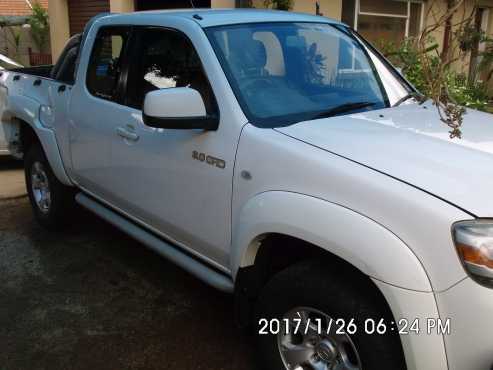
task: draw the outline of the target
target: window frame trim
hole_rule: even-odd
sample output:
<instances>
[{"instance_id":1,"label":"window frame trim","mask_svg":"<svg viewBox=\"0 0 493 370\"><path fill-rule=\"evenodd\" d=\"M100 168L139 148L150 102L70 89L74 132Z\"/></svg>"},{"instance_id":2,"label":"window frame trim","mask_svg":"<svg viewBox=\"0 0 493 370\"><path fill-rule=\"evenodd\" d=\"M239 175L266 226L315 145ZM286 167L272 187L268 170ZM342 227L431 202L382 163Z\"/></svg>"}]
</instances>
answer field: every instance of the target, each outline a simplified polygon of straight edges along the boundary
<instances>
[{"instance_id":1,"label":"window frame trim","mask_svg":"<svg viewBox=\"0 0 493 370\"><path fill-rule=\"evenodd\" d=\"M138 56L142 46L138 43L133 41L138 40L139 35L147 30L154 30L174 32L181 35L189 44L194 50L199 60L202 71L206 79L212 94L213 112L207 112L207 114L216 117L220 124L220 111L216 95L213 86L210 81L210 79L201 57L191 39L186 33L178 29L171 27L155 25L136 25L132 27L132 36L128 54L131 59ZM122 99L121 104L128 108L141 112L143 115L143 105L141 108L137 108L129 104L127 91L129 86L128 81L128 77L132 69L129 62L126 72L125 85L122 91ZM144 97L143 103L145 100L145 95Z\"/></svg>"},{"instance_id":2,"label":"window frame trim","mask_svg":"<svg viewBox=\"0 0 493 370\"><path fill-rule=\"evenodd\" d=\"M103 25L98 29L93 43L92 44L91 53L89 56L85 79L85 88L90 95L90 96L103 101L120 105L124 105L121 102L124 90L125 92L128 74L128 62L130 54L130 50L129 46L133 38L133 26L131 25L121 24L123 25ZM128 36L123 46L121 54L122 63L121 66L121 72L118 78L115 95L112 99L106 99L93 93L92 89L89 86L90 71L92 67L91 63L95 50L96 44L102 32L106 32L109 30L118 30L125 31L120 34L121 35L128 31Z\"/></svg>"},{"instance_id":3,"label":"window frame trim","mask_svg":"<svg viewBox=\"0 0 493 370\"><path fill-rule=\"evenodd\" d=\"M388 59L375 47L362 36L356 30L349 28L349 30L363 46L367 48L377 56L388 70L390 71L392 75L404 85L409 92L413 92L420 93L401 73L400 74Z\"/></svg>"}]
</instances>

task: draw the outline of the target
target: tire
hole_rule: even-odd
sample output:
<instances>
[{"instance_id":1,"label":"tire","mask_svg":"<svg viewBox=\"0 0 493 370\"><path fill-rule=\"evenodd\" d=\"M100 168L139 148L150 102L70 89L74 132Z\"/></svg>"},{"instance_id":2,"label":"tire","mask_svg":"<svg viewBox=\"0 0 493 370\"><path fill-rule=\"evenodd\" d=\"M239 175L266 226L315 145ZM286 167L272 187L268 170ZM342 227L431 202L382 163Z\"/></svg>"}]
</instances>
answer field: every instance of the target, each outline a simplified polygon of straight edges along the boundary
<instances>
[{"instance_id":1,"label":"tire","mask_svg":"<svg viewBox=\"0 0 493 370\"><path fill-rule=\"evenodd\" d=\"M28 194L35 218L40 225L49 230L58 230L65 227L75 206L74 193L74 189L64 185L57 179L53 172L40 144L33 144L29 149L24 159L25 178Z\"/></svg>"},{"instance_id":2,"label":"tire","mask_svg":"<svg viewBox=\"0 0 493 370\"><path fill-rule=\"evenodd\" d=\"M388 329L393 318L388 307L372 282L351 269L343 267L332 269L332 265L311 261L306 261L290 267L274 276L263 289L257 302L255 312L255 322L260 366L266 370L326 369L402 370L406 369L402 347L399 336L389 329L386 334L365 334L365 319L372 319L377 324L381 319L385 320ZM306 328L307 316L311 319L312 326L315 321L315 329L311 328L306 335L272 335L272 329L267 329L267 335L259 335L259 329L265 329L265 321L260 325L260 319L279 321L281 330L285 330L284 318L302 317L301 327ZM352 318L358 330L354 333L335 336L316 336L321 331L326 333L331 318L333 327L338 328L334 320L341 319L345 321L345 329ZM321 319L322 325L318 325L317 317ZM303 350L295 353L292 348ZM294 326L289 329L294 332ZM305 329L298 329L303 333ZM274 324L274 333L277 328ZM335 363L340 365L332 367Z\"/></svg>"}]
</instances>

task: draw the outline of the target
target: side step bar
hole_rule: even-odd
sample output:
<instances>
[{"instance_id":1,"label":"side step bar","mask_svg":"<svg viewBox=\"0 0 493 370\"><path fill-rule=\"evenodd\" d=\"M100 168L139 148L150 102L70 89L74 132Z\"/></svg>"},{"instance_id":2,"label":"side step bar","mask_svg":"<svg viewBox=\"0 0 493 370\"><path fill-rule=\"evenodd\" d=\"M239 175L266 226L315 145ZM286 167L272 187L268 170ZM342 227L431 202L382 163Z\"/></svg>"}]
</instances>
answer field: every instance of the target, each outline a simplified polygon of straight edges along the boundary
<instances>
[{"instance_id":1,"label":"side step bar","mask_svg":"<svg viewBox=\"0 0 493 370\"><path fill-rule=\"evenodd\" d=\"M229 293L234 292L234 285L231 279L225 275L214 270L203 263L181 251L176 247L157 237L151 233L133 223L117 213L82 193L76 194L76 200L80 205L94 213L158 253L198 278L219 290Z\"/></svg>"}]
</instances>

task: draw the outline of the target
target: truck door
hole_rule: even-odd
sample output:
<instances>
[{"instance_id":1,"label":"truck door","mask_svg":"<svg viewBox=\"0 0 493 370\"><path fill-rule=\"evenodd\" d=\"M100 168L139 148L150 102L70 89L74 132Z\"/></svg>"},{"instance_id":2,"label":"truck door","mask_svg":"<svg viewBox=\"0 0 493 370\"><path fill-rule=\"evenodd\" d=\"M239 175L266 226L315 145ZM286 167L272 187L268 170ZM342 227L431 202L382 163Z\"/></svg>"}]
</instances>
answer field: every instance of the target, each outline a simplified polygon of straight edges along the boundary
<instances>
[{"instance_id":1,"label":"truck door","mask_svg":"<svg viewBox=\"0 0 493 370\"><path fill-rule=\"evenodd\" d=\"M137 218L153 230L191 253L207 259L219 268L227 265L231 233L230 219L233 169L236 148L241 128L221 120L218 131L156 129L143 125L141 109L146 93L157 89L187 86L197 90L203 97L208 113L218 114L216 99L197 52L188 37L176 30L153 27L138 29L133 52L134 57L129 72L125 104L127 108L126 120L119 120L121 135L112 147L111 174L113 181L113 190L119 208ZM209 164L204 160L208 155L220 161Z\"/></svg>"},{"instance_id":2,"label":"truck door","mask_svg":"<svg viewBox=\"0 0 493 370\"><path fill-rule=\"evenodd\" d=\"M88 41L83 47L77 81L73 88L72 97L69 109L71 115L70 126L70 140L71 156L75 179L81 188L112 202L114 182L110 173L110 157L111 141L115 139L117 128L124 122L129 121L120 103L121 95L121 85L123 77L123 66L125 65L126 49L131 32L131 27L103 27L98 30L93 45ZM92 40L94 36L90 34L88 40Z\"/></svg>"}]
</instances>

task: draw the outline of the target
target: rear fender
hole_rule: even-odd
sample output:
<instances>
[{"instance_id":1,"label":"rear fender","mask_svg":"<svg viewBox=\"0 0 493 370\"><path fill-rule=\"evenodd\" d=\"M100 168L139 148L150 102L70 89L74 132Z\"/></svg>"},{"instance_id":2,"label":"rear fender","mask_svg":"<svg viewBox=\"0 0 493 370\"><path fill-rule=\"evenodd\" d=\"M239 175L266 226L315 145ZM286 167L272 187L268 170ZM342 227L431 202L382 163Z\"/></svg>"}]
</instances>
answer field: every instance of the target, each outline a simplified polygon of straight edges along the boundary
<instances>
[{"instance_id":1,"label":"rear fender","mask_svg":"<svg viewBox=\"0 0 493 370\"><path fill-rule=\"evenodd\" d=\"M11 140L8 145L14 149L18 157L23 155L22 151L26 148L20 148L19 143L19 136L21 125L25 124L30 126L35 133L41 145L53 171L58 180L65 185L73 185L65 170L56 139L55 133L52 129L44 127L39 120L39 110L40 106L39 102L24 96L18 95L8 97L8 105L5 109L4 115L9 116L9 120L1 124L8 124L12 125L10 131L15 134L11 135Z\"/></svg>"}]
</instances>

